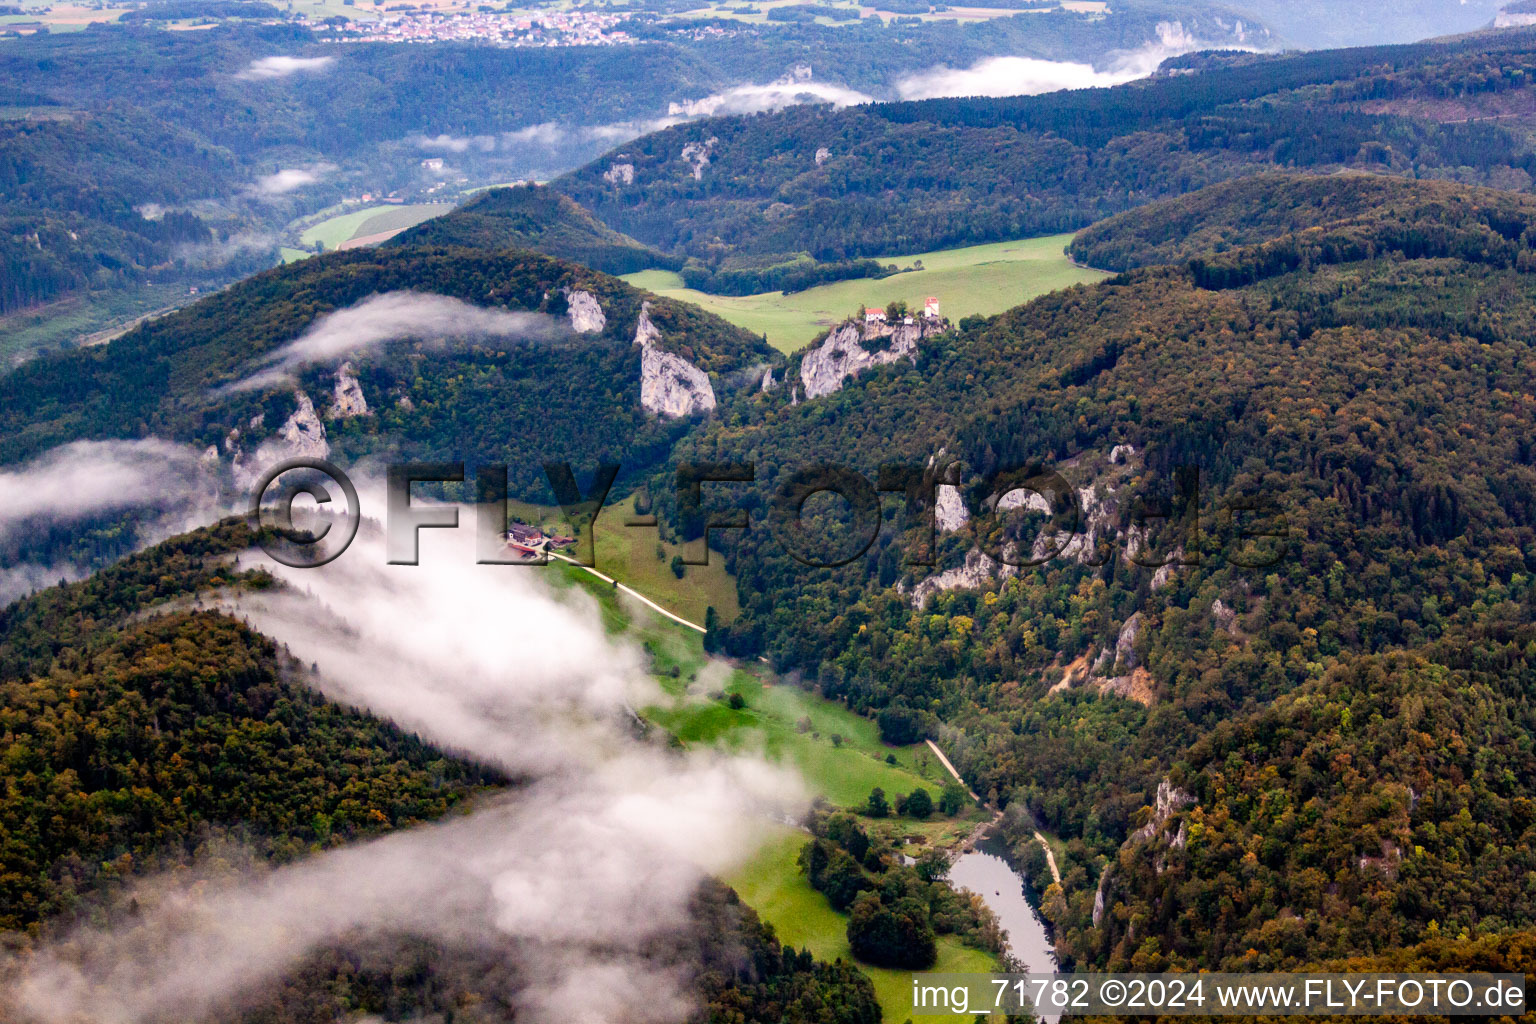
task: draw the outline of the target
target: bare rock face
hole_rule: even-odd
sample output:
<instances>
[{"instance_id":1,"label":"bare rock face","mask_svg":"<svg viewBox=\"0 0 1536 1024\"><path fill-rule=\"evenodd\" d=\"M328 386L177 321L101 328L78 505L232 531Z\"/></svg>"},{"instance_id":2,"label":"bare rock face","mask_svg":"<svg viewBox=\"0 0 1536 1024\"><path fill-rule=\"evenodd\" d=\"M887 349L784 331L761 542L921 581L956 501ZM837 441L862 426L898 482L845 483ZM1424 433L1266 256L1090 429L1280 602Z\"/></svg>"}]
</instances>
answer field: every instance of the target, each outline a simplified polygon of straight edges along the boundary
<instances>
[{"instance_id":1,"label":"bare rock face","mask_svg":"<svg viewBox=\"0 0 1536 1024\"><path fill-rule=\"evenodd\" d=\"M826 147L821 147L816 150L814 157L815 166L819 167L826 163L831 155L830 150Z\"/></svg>"},{"instance_id":2,"label":"bare rock face","mask_svg":"<svg viewBox=\"0 0 1536 1024\"><path fill-rule=\"evenodd\" d=\"M936 487L935 518L937 528L944 532L953 532L962 528L969 519L969 514L959 488L950 484L941 484Z\"/></svg>"},{"instance_id":3,"label":"bare rock face","mask_svg":"<svg viewBox=\"0 0 1536 1024\"><path fill-rule=\"evenodd\" d=\"M1017 573L1016 567L995 560L978 549L974 548L968 552L962 565L927 578L918 583L912 594L912 605L917 608L924 607L929 597L936 593L956 589L978 589L994 579L1003 579Z\"/></svg>"},{"instance_id":4,"label":"bare rock face","mask_svg":"<svg viewBox=\"0 0 1536 1024\"><path fill-rule=\"evenodd\" d=\"M1164 825L1174 813L1196 802L1192 795L1174 786L1166 777L1159 784L1156 794L1152 816L1144 826L1131 834L1127 842L1150 839L1159 833Z\"/></svg>"},{"instance_id":5,"label":"bare rock face","mask_svg":"<svg viewBox=\"0 0 1536 1024\"><path fill-rule=\"evenodd\" d=\"M1212 614L1218 628L1229 635L1237 636L1236 619L1237 614L1234 609L1228 606L1218 597L1212 604Z\"/></svg>"},{"instance_id":6,"label":"bare rock face","mask_svg":"<svg viewBox=\"0 0 1536 1024\"><path fill-rule=\"evenodd\" d=\"M638 319L634 344L642 348L641 373L641 403L643 408L665 418L678 418L715 409L716 398L707 373L675 354L663 351L655 344L662 336L649 317L650 302L644 302Z\"/></svg>"},{"instance_id":7,"label":"bare rock face","mask_svg":"<svg viewBox=\"0 0 1536 1024\"><path fill-rule=\"evenodd\" d=\"M1138 663L1134 650L1134 645L1138 637L1141 625L1141 615L1139 611L1132 614L1121 627L1115 647L1115 659L1124 670L1128 671L1137 667Z\"/></svg>"},{"instance_id":8,"label":"bare rock face","mask_svg":"<svg viewBox=\"0 0 1536 1024\"><path fill-rule=\"evenodd\" d=\"M691 142L684 145L681 154L681 160L690 165L692 177L696 180L702 180L705 168L710 164L710 159L714 149L718 142L718 138L712 137L703 143Z\"/></svg>"},{"instance_id":9,"label":"bare rock face","mask_svg":"<svg viewBox=\"0 0 1536 1024\"><path fill-rule=\"evenodd\" d=\"M766 392L772 389L774 385L774 379L771 367L765 373L761 383L760 391Z\"/></svg>"},{"instance_id":10,"label":"bare rock face","mask_svg":"<svg viewBox=\"0 0 1536 1024\"><path fill-rule=\"evenodd\" d=\"M633 164L625 162L612 165L607 171L603 172L602 177L605 181L611 184L621 184L626 185L633 184L635 177L635 169Z\"/></svg>"},{"instance_id":11,"label":"bare rock face","mask_svg":"<svg viewBox=\"0 0 1536 1024\"><path fill-rule=\"evenodd\" d=\"M1170 555L1168 561L1157 568L1154 573L1149 588L1154 592L1162 590L1172 581L1174 573L1181 568L1185 558L1185 549L1179 545Z\"/></svg>"},{"instance_id":12,"label":"bare rock face","mask_svg":"<svg viewBox=\"0 0 1536 1024\"><path fill-rule=\"evenodd\" d=\"M295 392L298 406L277 432L277 437L285 447L287 457L327 458L330 451L324 427L316 413L312 402L304 392Z\"/></svg>"},{"instance_id":13,"label":"bare rock face","mask_svg":"<svg viewBox=\"0 0 1536 1024\"><path fill-rule=\"evenodd\" d=\"M330 450L324 426L316 413L312 402L303 391L295 392L297 408L273 436L261 444L255 452L248 455L240 450L237 443L231 443L234 475L237 485L244 488L252 487L264 471L276 463L293 458L329 458Z\"/></svg>"},{"instance_id":14,"label":"bare rock face","mask_svg":"<svg viewBox=\"0 0 1536 1024\"><path fill-rule=\"evenodd\" d=\"M601 333L606 326L606 317L601 307L594 296L587 292L568 288L562 290L568 302L568 316L573 330L579 333Z\"/></svg>"},{"instance_id":15,"label":"bare rock face","mask_svg":"<svg viewBox=\"0 0 1536 1024\"><path fill-rule=\"evenodd\" d=\"M935 318L907 318L912 321L893 324L878 322L861 325L850 321L833 330L820 346L806 353L801 362L800 375L807 399L820 397L840 390L846 377L855 376L872 367L892 364L904 358L915 359L919 341L948 328L948 322Z\"/></svg>"},{"instance_id":16,"label":"bare rock face","mask_svg":"<svg viewBox=\"0 0 1536 1024\"><path fill-rule=\"evenodd\" d=\"M1020 508L1033 512L1037 512L1050 515L1052 511L1050 504L1044 496L1036 492L1023 488L1017 488L1000 496L996 504L997 511L1004 512Z\"/></svg>"},{"instance_id":17,"label":"bare rock face","mask_svg":"<svg viewBox=\"0 0 1536 1024\"><path fill-rule=\"evenodd\" d=\"M352 363L348 361L341 364L335 372L333 398L330 411L332 418L339 419L369 414L369 409Z\"/></svg>"},{"instance_id":18,"label":"bare rock face","mask_svg":"<svg viewBox=\"0 0 1536 1024\"><path fill-rule=\"evenodd\" d=\"M1096 892L1092 915L1092 926L1099 927L1107 902L1106 897L1111 874L1111 865L1106 865L1100 877Z\"/></svg>"}]
</instances>

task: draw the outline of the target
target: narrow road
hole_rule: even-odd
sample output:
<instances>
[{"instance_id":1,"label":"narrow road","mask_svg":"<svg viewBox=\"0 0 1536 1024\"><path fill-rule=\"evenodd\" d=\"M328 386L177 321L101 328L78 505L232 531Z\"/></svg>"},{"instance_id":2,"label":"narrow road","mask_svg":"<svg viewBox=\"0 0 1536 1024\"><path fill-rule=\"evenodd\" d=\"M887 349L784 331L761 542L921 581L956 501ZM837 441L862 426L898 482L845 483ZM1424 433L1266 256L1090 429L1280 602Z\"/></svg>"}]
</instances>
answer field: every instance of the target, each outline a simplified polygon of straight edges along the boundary
<instances>
[{"instance_id":1,"label":"narrow road","mask_svg":"<svg viewBox=\"0 0 1536 1024\"><path fill-rule=\"evenodd\" d=\"M982 802L981 797L968 787L963 779L955 768L938 746L929 738L925 741L944 767L961 786L965 787L971 798L979 803Z\"/></svg>"},{"instance_id":2,"label":"narrow road","mask_svg":"<svg viewBox=\"0 0 1536 1024\"><path fill-rule=\"evenodd\" d=\"M1045 854L1050 872L1054 882L1060 884L1061 878L1052 849L1042 833L1035 829L1033 834ZM926 743L942 764L960 785L966 786L965 781L933 740L929 739ZM967 791L974 800L981 802L981 798L967 786ZM984 828L988 828L1001 817L1001 812Z\"/></svg>"},{"instance_id":3,"label":"narrow road","mask_svg":"<svg viewBox=\"0 0 1536 1024\"><path fill-rule=\"evenodd\" d=\"M708 633L703 626L680 617L634 589L618 582L613 578L560 553L551 551L548 555L578 568L614 586L625 593L635 598L654 611L675 622L702 634Z\"/></svg>"}]
</instances>

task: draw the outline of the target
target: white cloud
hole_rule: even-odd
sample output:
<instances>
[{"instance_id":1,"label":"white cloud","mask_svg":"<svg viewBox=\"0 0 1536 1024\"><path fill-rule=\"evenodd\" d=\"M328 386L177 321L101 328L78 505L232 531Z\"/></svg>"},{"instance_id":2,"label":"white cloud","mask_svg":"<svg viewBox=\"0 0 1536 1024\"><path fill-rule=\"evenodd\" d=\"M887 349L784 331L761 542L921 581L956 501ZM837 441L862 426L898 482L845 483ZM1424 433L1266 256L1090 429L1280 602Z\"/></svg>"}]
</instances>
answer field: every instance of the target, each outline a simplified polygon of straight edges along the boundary
<instances>
[{"instance_id":1,"label":"white cloud","mask_svg":"<svg viewBox=\"0 0 1536 1024\"><path fill-rule=\"evenodd\" d=\"M668 113L685 119L722 115L753 113L782 109L789 106L808 103L827 103L840 107L872 102L873 97L843 86L809 80L782 80L764 85L746 84L696 100L687 100L670 104Z\"/></svg>"},{"instance_id":2,"label":"white cloud","mask_svg":"<svg viewBox=\"0 0 1536 1024\"><path fill-rule=\"evenodd\" d=\"M276 55L255 59L238 77L249 79L268 79L286 77L299 72L313 72L325 70L335 61L334 56L323 56L306 58Z\"/></svg>"},{"instance_id":3,"label":"white cloud","mask_svg":"<svg viewBox=\"0 0 1536 1024\"><path fill-rule=\"evenodd\" d=\"M337 169L335 165L326 163L319 163L306 168L295 168L281 169L274 173L258 178L255 184L256 192L267 195L283 194L316 182Z\"/></svg>"},{"instance_id":4,"label":"white cloud","mask_svg":"<svg viewBox=\"0 0 1536 1024\"><path fill-rule=\"evenodd\" d=\"M215 466L206 464L193 449L154 438L137 440L79 441L54 448L30 462L0 472L0 542L10 545L43 528L115 513L138 513L132 533L136 545L148 544L186 530L217 515L221 508ZM0 606L58 581L83 578L91 567L63 561L50 564L23 562L0 567Z\"/></svg>"},{"instance_id":5,"label":"white cloud","mask_svg":"<svg viewBox=\"0 0 1536 1024\"><path fill-rule=\"evenodd\" d=\"M1033 95L1066 89L1109 87L1149 76L1165 59L1211 46L1234 47L1231 42L1211 43L1195 39L1179 22L1162 22L1157 25L1158 38L1139 48L1118 55L1103 71L1089 64L1010 56L987 58L961 70L941 65L898 80L896 87L901 99L912 100L944 97Z\"/></svg>"},{"instance_id":6,"label":"white cloud","mask_svg":"<svg viewBox=\"0 0 1536 1024\"><path fill-rule=\"evenodd\" d=\"M530 1023L674 1021L691 1009L687 980L655 957L669 935L689 926L688 901L706 874L726 872L751 855L765 834L768 817L803 806L797 781L759 760L700 751L676 752L632 732L629 706L661 698L635 647L606 637L593 603L578 591L558 600L532 568L476 566L467 508L459 531L424 531L420 566L387 566L378 532L366 527L351 551L319 570L267 565L290 589L225 597L228 609L286 645L301 663L318 663L314 684L333 698L389 718L443 749L462 752L524 781L511 793L448 821L317 855L286 867L195 884L183 875L146 882L134 893L139 911L112 926L84 926L9 965L13 1016L45 1024L90 1020L126 1024L195 1017L278 978L317 948L371 934L404 933L516 952L524 987L503 994Z\"/></svg>"},{"instance_id":7,"label":"white cloud","mask_svg":"<svg viewBox=\"0 0 1536 1024\"><path fill-rule=\"evenodd\" d=\"M198 455L192 449L156 439L133 440L80 441L60 446L17 468L0 471L0 539L39 520L67 522L114 510L183 506L202 488L201 471Z\"/></svg>"},{"instance_id":8,"label":"white cloud","mask_svg":"<svg viewBox=\"0 0 1536 1024\"><path fill-rule=\"evenodd\" d=\"M559 321L542 314L481 307L443 295L405 291L374 294L353 306L324 315L313 322L302 336L267 356L254 374L221 390L238 391L268 386L284 380L297 368L308 363L333 361L391 341L411 339L429 343L484 337L540 341L563 335Z\"/></svg>"}]
</instances>

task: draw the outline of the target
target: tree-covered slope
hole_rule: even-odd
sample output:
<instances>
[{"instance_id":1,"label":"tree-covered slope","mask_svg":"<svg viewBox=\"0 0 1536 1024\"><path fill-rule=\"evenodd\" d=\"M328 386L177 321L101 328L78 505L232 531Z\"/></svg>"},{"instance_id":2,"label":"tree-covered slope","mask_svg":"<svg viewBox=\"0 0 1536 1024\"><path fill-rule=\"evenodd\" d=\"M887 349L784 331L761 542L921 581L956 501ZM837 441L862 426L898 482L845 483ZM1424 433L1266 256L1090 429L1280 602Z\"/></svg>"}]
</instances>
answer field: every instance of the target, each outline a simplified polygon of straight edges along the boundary
<instances>
[{"instance_id":1,"label":"tree-covered slope","mask_svg":"<svg viewBox=\"0 0 1536 1024\"><path fill-rule=\"evenodd\" d=\"M1078 233L1067 251L1079 262L1116 272L1162 263L1179 263L1198 257L1207 261L1235 249L1299 235L1295 242L1319 247L1319 257L1337 259L1359 258L1343 241L1353 236L1382 247L1424 256L1434 246L1444 254L1472 257L1473 249L1504 249L1519 238L1536 219L1536 196L1491 189L1367 174L1317 176L1265 174L1227 182L1106 219ZM1512 267L1517 250L1512 249L1504 262ZM1331 257L1321 252L1324 247L1338 253Z\"/></svg>"},{"instance_id":2,"label":"tree-covered slope","mask_svg":"<svg viewBox=\"0 0 1536 1024\"><path fill-rule=\"evenodd\" d=\"M616 276L654 267L677 270L683 261L662 253L609 228L569 198L544 186L529 185L485 190L445 216L427 221L396 236L390 244L463 246L486 249L530 249Z\"/></svg>"},{"instance_id":3,"label":"tree-covered slope","mask_svg":"<svg viewBox=\"0 0 1536 1024\"><path fill-rule=\"evenodd\" d=\"M154 436L213 447L226 455L236 442L247 452L278 431L295 407L294 385L280 381L248 391L221 391L255 371L265 357L304 334L319 318L381 294L406 292L454 298L486 309L542 313L557 325L569 314L569 294L586 293L604 313L603 330L536 341L502 338L476 340L471 327L467 344L420 347L403 341L354 359L370 415L339 419L327 413L336 358L299 371L299 385L329 421L330 446L349 456L369 453L510 463L517 489L543 488L540 465L549 458L590 465L604 458L639 465L657 458L681 427L648 414L640 405L640 349L634 343L642 305L649 300L658 346L713 374L721 391L734 382L733 372L777 358L763 340L683 302L648 295L610 276L532 252L403 246L336 253L270 270L168 316L147 323L107 345L45 356L0 379L0 460L13 462L74 439Z\"/></svg>"},{"instance_id":4,"label":"tree-covered slope","mask_svg":"<svg viewBox=\"0 0 1536 1024\"><path fill-rule=\"evenodd\" d=\"M1461 41L1312 53L1182 60L1183 71L1107 89L1088 89L1025 97L946 99L868 105L835 111L800 109L679 125L636 140L554 183L610 225L653 245L715 264L736 255L808 252L820 261L916 251L1081 228L1106 216L1242 175L1277 169L1316 170L1352 169L1528 188L1535 163L1525 133L1535 56L1530 32L1515 31ZM697 179L684 148L709 156Z\"/></svg>"},{"instance_id":5,"label":"tree-covered slope","mask_svg":"<svg viewBox=\"0 0 1536 1024\"><path fill-rule=\"evenodd\" d=\"M95 904L140 871L179 863L218 838L237 837L276 863L368 834L438 818L476 788L497 781L498 775L433 750L387 723L341 708L303 683L307 670L284 656L274 642L224 614L182 608L145 619L138 614L214 586L264 587L271 579L233 566L229 560L253 539L243 525L231 522L189 535L128 559L89 580L49 590L10 606L0 616L0 722L8 782L0 802L0 929L31 928Z\"/></svg>"},{"instance_id":6,"label":"tree-covered slope","mask_svg":"<svg viewBox=\"0 0 1536 1024\"><path fill-rule=\"evenodd\" d=\"M77 583L44 591L0 611L0 729L7 771L0 808L0 930L13 954L65 933L73 923L129 923L140 910L124 893L146 875L195 863L218 878L233 850L254 863L283 864L362 838L439 819L477 790L508 783L499 773L433 748L389 723L328 701L307 683L310 667L296 663L281 645L227 614L195 608L194 595L230 588L270 588L275 582L262 571L242 571L236 559L254 540L244 524L233 520L165 542ZM254 992L222 1000L205 1019L216 1021L330 1020L360 1012L413 1016L440 1012L479 1022L515 1019L509 1000L526 982L515 944L458 943L389 932L316 950ZM660 960L690 983L703 1021L876 1024L881 1016L869 980L849 963L826 964L786 946L722 883L703 883ZM0 1006L10 1012L9 992L0 988Z\"/></svg>"},{"instance_id":7,"label":"tree-covered slope","mask_svg":"<svg viewBox=\"0 0 1536 1024\"><path fill-rule=\"evenodd\" d=\"M1529 695L1536 684L1536 450L1525 440L1536 379L1530 347L1536 280L1529 272L1532 235L1502 218L1512 204L1481 190L1448 190L1429 199L1468 211L1422 247L1395 215L1349 226L1350 245L1331 248L1305 232L1204 260L1267 268L1269 252L1300 251L1300 261L1206 285L1198 266L1152 267L1051 295L923 345L915 361L871 371L829 397L792 404L785 391L750 398L679 446L679 459L756 462L759 483L728 502L753 509L753 530L721 536L741 588L742 616L716 639L744 655L764 654L859 708L907 707L936 728L970 782L1065 841L1061 885L1040 885L1060 950L1076 962L1114 967L1287 968L1338 956L1387 955L1441 935L1489 939L1536 925L1530 889L1536 778ZM792 470L828 460L874 474L889 462L920 466L937 453L956 462L974 518L941 538L936 569L905 564L919 533L891 502L874 545L845 568L811 569L791 558L766 527L770 498ZM1055 471L1076 491L1087 550L1012 570L975 562L941 588L925 582L975 549L1029 554L1044 517L984 515L989 473ZM808 537L842 537L847 524L835 503L810 506ZM1256 197L1253 218L1294 184L1279 179Z\"/></svg>"}]
</instances>

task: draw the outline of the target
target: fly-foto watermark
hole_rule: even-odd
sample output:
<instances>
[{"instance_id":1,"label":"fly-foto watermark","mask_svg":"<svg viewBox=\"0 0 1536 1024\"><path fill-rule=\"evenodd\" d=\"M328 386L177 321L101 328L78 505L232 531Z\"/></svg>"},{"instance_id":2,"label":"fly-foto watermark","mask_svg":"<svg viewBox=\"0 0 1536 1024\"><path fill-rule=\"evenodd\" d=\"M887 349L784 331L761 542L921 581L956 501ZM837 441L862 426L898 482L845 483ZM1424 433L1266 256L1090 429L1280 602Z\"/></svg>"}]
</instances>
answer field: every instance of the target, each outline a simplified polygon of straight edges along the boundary
<instances>
[{"instance_id":1,"label":"fly-foto watermark","mask_svg":"<svg viewBox=\"0 0 1536 1024\"><path fill-rule=\"evenodd\" d=\"M853 562L870 550L883 529L882 494L901 497L909 529L904 530L905 564L931 567L936 561L939 487L957 487L952 471L894 463L880 467L874 479L851 467L817 462L784 474L767 505L767 527L772 537L795 561L812 568L832 568ZM252 492L247 518L267 554L288 567L322 566L340 556L355 538L363 512L356 488L344 470L325 460L295 457L275 465L260 478ZM993 538L993 530L976 529L978 547L993 561L1018 568L1036 567L1059 557L1082 533L1085 523L1078 492L1059 473L1034 468L998 471L985 480L979 491L989 495L978 508L967 507L967 518L1003 520L1008 502L1045 514L1049 522L1035 545ZM418 565L420 530L459 528L459 507L412 503L412 484L460 484L466 481L465 463L395 463L386 472L386 560L391 565ZM716 531L753 529L747 507L704 507L706 484L713 494L757 482L756 467L749 463L681 463L676 471L674 499L678 516L701 541L702 554L682 557L685 564L708 564L709 538ZM1122 549L1130 563L1152 570L1171 565L1198 565L1205 549L1199 525L1199 470L1184 465L1175 469L1170 499L1133 502L1130 519L1139 532L1158 520L1168 524L1175 538L1160 557L1141 544ZM547 564L534 548L508 541L508 466L489 463L476 468L476 562L489 565ZM563 539L577 549L572 562L595 567L594 529L620 468L616 463L599 464L583 492L569 463L545 463L543 468L557 504L577 535ZM1281 561L1289 534L1283 518L1253 499L1230 500L1219 510L1239 546L1226 557L1244 568L1266 568ZM827 492L848 506L833 551L807 521L806 506L812 497ZM312 529L294 524L294 502L303 494L330 513L336 503L326 480L346 498L346 511L326 516ZM631 515L621 523L626 528L660 528L655 515Z\"/></svg>"}]
</instances>

